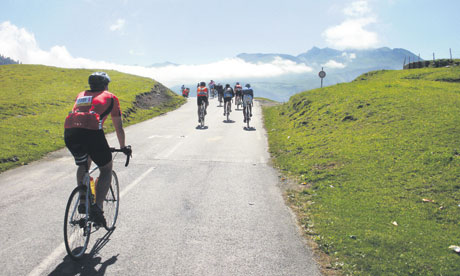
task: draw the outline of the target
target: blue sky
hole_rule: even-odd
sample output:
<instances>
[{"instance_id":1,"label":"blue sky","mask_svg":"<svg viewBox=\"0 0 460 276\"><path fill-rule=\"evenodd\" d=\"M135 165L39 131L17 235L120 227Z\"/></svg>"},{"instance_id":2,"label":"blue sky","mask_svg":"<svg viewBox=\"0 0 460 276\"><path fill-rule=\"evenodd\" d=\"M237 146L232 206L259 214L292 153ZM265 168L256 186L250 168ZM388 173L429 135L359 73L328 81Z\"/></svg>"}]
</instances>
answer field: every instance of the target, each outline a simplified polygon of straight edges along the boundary
<instances>
[{"instance_id":1,"label":"blue sky","mask_svg":"<svg viewBox=\"0 0 460 276\"><path fill-rule=\"evenodd\" d=\"M290 0L143 0L1 0L0 27L0 53L26 63L37 63L67 67L91 67L114 64L147 66L167 61L179 64L190 65L187 70L192 69L191 65L223 65L223 61L234 58L238 53L281 53L295 55L305 52L314 46L341 49L362 49L386 46L392 48L405 48L430 60L434 51L438 58L447 58L451 47L455 57L460 57L460 21L458 15L460 0L332 0L328 1Z\"/></svg>"}]
</instances>

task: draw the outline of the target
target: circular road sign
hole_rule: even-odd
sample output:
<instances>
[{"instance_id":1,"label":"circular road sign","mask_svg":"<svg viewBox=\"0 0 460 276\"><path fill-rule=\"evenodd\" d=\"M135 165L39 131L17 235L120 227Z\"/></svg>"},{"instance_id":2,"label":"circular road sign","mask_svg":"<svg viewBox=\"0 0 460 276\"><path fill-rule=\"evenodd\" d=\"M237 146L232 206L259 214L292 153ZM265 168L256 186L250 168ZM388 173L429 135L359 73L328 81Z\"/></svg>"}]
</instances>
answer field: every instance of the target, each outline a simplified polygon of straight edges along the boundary
<instances>
[{"instance_id":1,"label":"circular road sign","mask_svg":"<svg viewBox=\"0 0 460 276\"><path fill-rule=\"evenodd\" d=\"M326 72L322 70L323 71L320 71L318 75L319 75L320 78L324 78L326 76Z\"/></svg>"}]
</instances>

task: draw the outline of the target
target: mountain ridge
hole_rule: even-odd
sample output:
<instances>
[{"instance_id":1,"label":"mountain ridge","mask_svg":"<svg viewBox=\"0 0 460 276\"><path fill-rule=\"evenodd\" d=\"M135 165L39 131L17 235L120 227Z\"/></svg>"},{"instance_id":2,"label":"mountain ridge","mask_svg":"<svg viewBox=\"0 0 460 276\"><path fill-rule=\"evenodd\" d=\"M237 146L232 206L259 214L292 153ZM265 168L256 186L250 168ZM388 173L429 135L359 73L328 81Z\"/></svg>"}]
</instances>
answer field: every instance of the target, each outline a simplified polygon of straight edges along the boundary
<instances>
[{"instance_id":1,"label":"mountain ridge","mask_svg":"<svg viewBox=\"0 0 460 276\"><path fill-rule=\"evenodd\" d=\"M317 74L322 69L326 71L327 75L323 82L323 86L330 86L338 83L349 82L361 75L370 71L383 70L395 70L402 69L405 61L413 60L417 60L419 57L410 51L402 48L396 48L382 47L373 49L361 50L354 49L340 50L329 48L324 48L312 47L311 49L297 55L293 55L280 53L240 53L235 57L250 63L256 64L271 63L278 59L288 60L297 64L303 64L311 68L312 72L285 74L277 77L263 78L242 78L236 79L232 78L215 80L222 83L249 82L253 86L256 95L278 101L287 101L289 97L300 92L321 87L321 82ZM179 86L171 88L176 91L180 91Z\"/></svg>"}]
</instances>

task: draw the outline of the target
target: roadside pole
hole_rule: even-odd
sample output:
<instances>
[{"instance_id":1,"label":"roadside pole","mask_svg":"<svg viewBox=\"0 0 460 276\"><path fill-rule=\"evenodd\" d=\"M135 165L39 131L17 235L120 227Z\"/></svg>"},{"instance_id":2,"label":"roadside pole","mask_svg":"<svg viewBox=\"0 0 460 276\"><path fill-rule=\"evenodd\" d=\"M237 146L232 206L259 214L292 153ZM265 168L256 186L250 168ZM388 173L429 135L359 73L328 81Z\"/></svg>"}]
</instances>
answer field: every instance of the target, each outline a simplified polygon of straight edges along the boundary
<instances>
[{"instance_id":1,"label":"roadside pole","mask_svg":"<svg viewBox=\"0 0 460 276\"><path fill-rule=\"evenodd\" d=\"M323 86L323 78L327 77L326 76L326 72L323 70L323 66L322 68L318 75L319 75L319 76L321 80L321 89Z\"/></svg>"}]
</instances>

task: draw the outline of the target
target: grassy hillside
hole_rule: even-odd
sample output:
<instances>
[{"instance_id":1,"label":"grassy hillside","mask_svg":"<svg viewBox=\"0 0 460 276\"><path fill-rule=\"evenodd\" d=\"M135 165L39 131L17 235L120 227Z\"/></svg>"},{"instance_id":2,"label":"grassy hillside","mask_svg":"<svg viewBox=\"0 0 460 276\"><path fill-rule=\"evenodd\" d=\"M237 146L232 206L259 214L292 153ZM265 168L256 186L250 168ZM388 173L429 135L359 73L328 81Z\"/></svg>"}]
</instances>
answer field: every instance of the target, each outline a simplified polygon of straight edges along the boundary
<instances>
[{"instance_id":1,"label":"grassy hillside","mask_svg":"<svg viewBox=\"0 0 460 276\"><path fill-rule=\"evenodd\" d=\"M288 103L264 109L265 123L269 136L270 151L280 169L297 181L299 188L288 192L288 198L298 213L307 234L317 241L321 250L330 256L331 266L354 275L458 275L460 270L460 256L449 249L449 245L460 245L460 67L453 68L421 69L398 71L376 71L361 76L353 82L305 92L293 96Z\"/></svg>"},{"instance_id":2,"label":"grassy hillside","mask_svg":"<svg viewBox=\"0 0 460 276\"><path fill-rule=\"evenodd\" d=\"M66 69L36 65L1 65L0 71L0 172L12 167L38 159L46 153L63 147L63 126L65 117L72 108L77 93L89 88L87 81L89 75L95 70L71 69ZM185 100L170 91L165 91L166 102L152 108L142 109L135 105L136 95L151 91L154 86L159 87L158 83L150 79L108 70L107 72L112 80L109 86L109 90L119 96L122 112L129 115L124 118L125 125L133 124L166 112L179 106ZM114 130L109 118L105 125L107 127L106 132Z\"/></svg>"}]
</instances>

